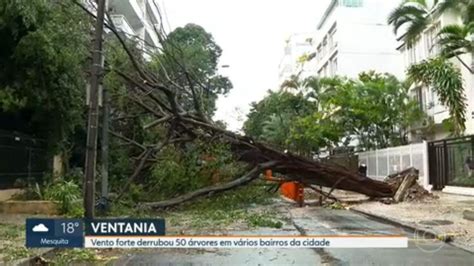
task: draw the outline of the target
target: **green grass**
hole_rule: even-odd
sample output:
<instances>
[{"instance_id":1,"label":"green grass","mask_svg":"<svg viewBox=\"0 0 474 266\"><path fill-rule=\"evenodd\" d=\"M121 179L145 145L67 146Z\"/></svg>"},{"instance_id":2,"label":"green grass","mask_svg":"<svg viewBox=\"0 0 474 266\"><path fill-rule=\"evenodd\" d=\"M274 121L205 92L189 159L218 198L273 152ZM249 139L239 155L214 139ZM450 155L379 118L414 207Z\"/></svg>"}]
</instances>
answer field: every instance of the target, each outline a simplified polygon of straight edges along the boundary
<instances>
[{"instance_id":1,"label":"green grass","mask_svg":"<svg viewBox=\"0 0 474 266\"><path fill-rule=\"evenodd\" d=\"M24 233L24 227L23 225L5 224L0 224L0 239L4 240L7 239L15 239L21 237Z\"/></svg>"},{"instance_id":2,"label":"green grass","mask_svg":"<svg viewBox=\"0 0 474 266\"><path fill-rule=\"evenodd\" d=\"M80 263L87 263L84 265L99 265L99 258L96 254L96 250L90 249L61 249L55 252L52 258L47 261L52 265L68 265ZM84 264L79 264L82 265Z\"/></svg>"},{"instance_id":3,"label":"green grass","mask_svg":"<svg viewBox=\"0 0 474 266\"><path fill-rule=\"evenodd\" d=\"M283 224L282 222L277 219L276 214L272 213L255 213L248 216L247 219L248 224L252 227L265 227L278 228L282 228Z\"/></svg>"},{"instance_id":4,"label":"green grass","mask_svg":"<svg viewBox=\"0 0 474 266\"><path fill-rule=\"evenodd\" d=\"M6 245L8 246L3 247L0 251L3 255L3 261L6 263L15 260L29 257L30 255L29 251L26 247L22 246Z\"/></svg>"}]
</instances>

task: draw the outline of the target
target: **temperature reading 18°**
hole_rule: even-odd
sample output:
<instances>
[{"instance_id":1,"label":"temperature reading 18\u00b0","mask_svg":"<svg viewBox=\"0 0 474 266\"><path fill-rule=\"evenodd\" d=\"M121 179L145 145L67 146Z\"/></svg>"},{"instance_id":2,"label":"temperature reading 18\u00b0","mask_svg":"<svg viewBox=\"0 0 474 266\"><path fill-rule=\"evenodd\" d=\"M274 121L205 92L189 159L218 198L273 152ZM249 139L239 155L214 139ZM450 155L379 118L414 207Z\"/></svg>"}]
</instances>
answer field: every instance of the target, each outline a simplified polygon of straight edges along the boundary
<instances>
[{"instance_id":1,"label":"temperature reading 18\u00b0","mask_svg":"<svg viewBox=\"0 0 474 266\"><path fill-rule=\"evenodd\" d=\"M79 229L79 223L77 222L66 222L68 223L62 222L64 223L61 223L63 233L66 234L73 234L78 227Z\"/></svg>"}]
</instances>

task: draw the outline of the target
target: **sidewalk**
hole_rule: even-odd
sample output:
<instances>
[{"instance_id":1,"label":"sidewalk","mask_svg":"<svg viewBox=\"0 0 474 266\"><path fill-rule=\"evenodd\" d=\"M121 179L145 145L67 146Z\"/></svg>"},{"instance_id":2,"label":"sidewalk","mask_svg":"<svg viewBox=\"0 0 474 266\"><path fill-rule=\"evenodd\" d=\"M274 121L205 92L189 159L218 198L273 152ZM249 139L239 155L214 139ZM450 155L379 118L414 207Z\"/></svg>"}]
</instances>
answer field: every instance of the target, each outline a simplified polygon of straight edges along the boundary
<instances>
[{"instance_id":1,"label":"sidewalk","mask_svg":"<svg viewBox=\"0 0 474 266\"><path fill-rule=\"evenodd\" d=\"M52 249L49 248L37 249L29 249L25 248L25 222L26 218L43 217L46 215L21 214L9 213L0 212L0 265L12 265L27 264L29 258L42 254ZM21 190L15 189L10 189L6 190L0 190L0 203L9 200L14 194L19 192Z\"/></svg>"},{"instance_id":2,"label":"sidewalk","mask_svg":"<svg viewBox=\"0 0 474 266\"><path fill-rule=\"evenodd\" d=\"M366 202L351 206L352 209L376 216L384 219L391 220L405 224L411 227L432 232L441 237L452 237L454 244L463 248L474 252L474 221L465 219L463 213L466 211L474 211L474 197L455 195L438 192L432 193L440 198L427 198L421 201L404 202L395 204L386 204L379 202Z\"/></svg>"}]
</instances>

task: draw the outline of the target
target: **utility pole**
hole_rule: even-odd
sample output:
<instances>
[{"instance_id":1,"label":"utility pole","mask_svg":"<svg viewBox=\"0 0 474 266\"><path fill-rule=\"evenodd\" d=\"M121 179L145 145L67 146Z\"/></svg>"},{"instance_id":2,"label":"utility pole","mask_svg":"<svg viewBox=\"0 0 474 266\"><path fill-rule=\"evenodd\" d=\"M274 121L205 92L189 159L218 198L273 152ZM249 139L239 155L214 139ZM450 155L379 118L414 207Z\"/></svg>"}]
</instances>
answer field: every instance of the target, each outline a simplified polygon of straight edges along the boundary
<instances>
[{"instance_id":1,"label":"utility pole","mask_svg":"<svg viewBox=\"0 0 474 266\"><path fill-rule=\"evenodd\" d=\"M99 86L101 82L103 73L102 68L102 48L105 10L105 0L97 0L97 15L93 42L92 59L92 63L90 81L90 97L88 117L87 140L85 165L84 200L85 218L90 219L94 218L95 196L95 178L96 172L97 150L98 129L99 119Z\"/></svg>"},{"instance_id":2,"label":"utility pole","mask_svg":"<svg viewBox=\"0 0 474 266\"><path fill-rule=\"evenodd\" d=\"M108 169L109 163L108 159L109 151L109 111L110 113L109 106L109 98L107 90L104 86L102 92L102 130L101 153L101 206L104 212L108 209Z\"/></svg>"}]
</instances>

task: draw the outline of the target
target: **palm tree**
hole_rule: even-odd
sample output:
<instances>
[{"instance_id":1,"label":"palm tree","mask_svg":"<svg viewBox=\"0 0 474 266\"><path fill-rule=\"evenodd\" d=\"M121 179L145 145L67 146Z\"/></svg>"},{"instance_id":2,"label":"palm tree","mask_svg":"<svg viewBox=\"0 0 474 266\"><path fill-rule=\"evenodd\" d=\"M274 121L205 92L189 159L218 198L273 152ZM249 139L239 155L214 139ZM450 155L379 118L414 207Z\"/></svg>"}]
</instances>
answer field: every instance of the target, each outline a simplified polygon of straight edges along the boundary
<instances>
[{"instance_id":1,"label":"palm tree","mask_svg":"<svg viewBox=\"0 0 474 266\"><path fill-rule=\"evenodd\" d=\"M424 30L432 23L436 9L437 3L439 1L435 0L434 5L429 5L426 0L406 0L399 6L392 11L389 15L388 19L388 23L393 25L394 29L394 33L397 34L399 30L402 26L406 26L406 30L402 37L403 40L407 45L409 47L414 44Z\"/></svg>"},{"instance_id":2,"label":"palm tree","mask_svg":"<svg viewBox=\"0 0 474 266\"><path fill-rule=\"evenodd\" d=\"M304 81L300 80L299 76L297 75L292 75L280 85L280 87L282 90L290 88L289 89L301 90L299 89L304 88Z\"/></svg>"},{"instance_id":3,"label":"palm tree","mask_svg":"<svg viewBox=\"0 0 474 266\"><path fill-rule=\"evenodd\" d=\"M462 19L464 24L469 24L469 23L474 21L474 1L472 0L442 0L444 1L439 1L437 9L438 14L441 14L447 11L452 11L460 15Z\"/></svg>"},{"instance_id":4,"label":"palm tree","mask_svg":"<svg viewBox=\"0 0 474 266\"><path fill-rule=\"evenodd\" d=\"M388 19L388 23L393 25L395 33L403 26L406 27L406 31L402 38L408 47L414 44L422 33L433 23L436 18L447 11L451 11L460 15L463 21L464 25L449 25L444 27L439 33L442 56L437 58L425 60L418 64L410 66L408 70L408 77L411 82L420 83L432 87L438 96L442 104L448 107L451 116L454 123L454 135L461 135L465 128L465 113L466 106L464 93L462 76L459 70L445 58L456 57L472 73L474 66L470 67L458 56L465 53L472 53L474 61L474 55L472 52L473 43L472 36L473 31L472 26L474 15L474 0L434 0L431 5L425 0L405 0L400 6L393 10Z\"/></svg>"},{"instance_id":5,"label":"palm tree","mask_svg":"<svg viewBox=\"0 0 474 266\"><path fill-rule=\"evenodd\" d=\"M424 85L432 87L435 92L438 96L441 103L448 107L450 115L453 121L453 131L454 135L461 135L465 128L466 99L464 93L462 77L460 70L458 68L454 67L452 63L440 57L426 60L418 64L411 65L408 70L408 80L412 83L420 83Z\"/></svg>"},{"instance_id":6,"label":"palm tree","mask_svg":"<svg viewBox=\"0 0 474 266\"><path fill-rule=\"evenodd\" d=\"M396 8L389 14L388 23L393 24L395 35L401 27L405 26L406 30L402 36L403 40L409 47L415 43L423 32L434 22L435 18L448 11L452 11L461 16L464 25L449 25L444 27L439 34L447 36L441 36L444 41L439 42L442 46L447 45L444 50L456 48L457 52L462 51L462 47L472 47L473 39L469 40L473 34L474 12L474 0L436 0L430 5L427 0L405 0L401 5ZM456 55L448 53L451 57Z\"/></svg>"},{"instance_id":7,"label":"palm tree","mask_svg":"<svg viewBox=\"0 0 474 266\"><path fill-rule=\"evenodd\" d=\"M441 29L438 35L439 37L439 43L441 46L441 54L447 58L456 57L470 72L474 74L474 40L472 39L474 35L474 22L470 22L469 24L465 25L448 25ZM466 53L471 54L473 58L470 67L458 56Z\"/></svg>"}]
</instances>

